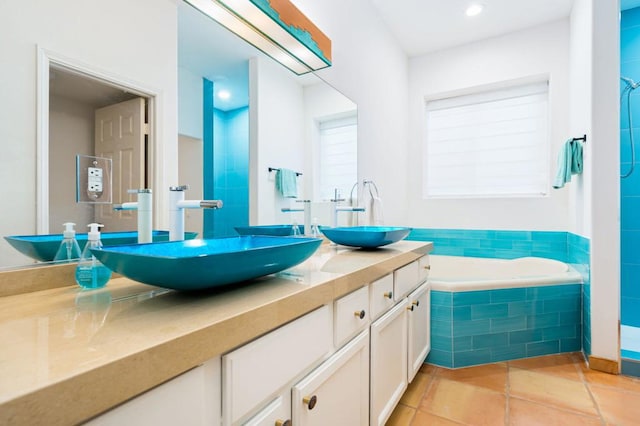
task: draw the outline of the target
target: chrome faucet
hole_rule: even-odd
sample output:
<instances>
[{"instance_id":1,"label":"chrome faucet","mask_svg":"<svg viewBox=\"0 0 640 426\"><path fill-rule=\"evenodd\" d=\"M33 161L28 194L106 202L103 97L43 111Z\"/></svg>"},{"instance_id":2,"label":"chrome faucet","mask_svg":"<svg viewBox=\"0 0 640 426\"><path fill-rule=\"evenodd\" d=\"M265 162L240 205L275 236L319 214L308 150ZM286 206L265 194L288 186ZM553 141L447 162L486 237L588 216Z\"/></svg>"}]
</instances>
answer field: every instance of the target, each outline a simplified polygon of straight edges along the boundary
<instances>
[{"instance_id":1,"label":"chrome faucet","mask_svg":"<svg viewBox=\"0 0 640 426\"><path fill-rule=\"evenodd\" d=\"M184 240L184 209L203 208L208 208L217 209L222 208L223 204L222 200L185 200L185 191L190 187L187 185L182 185L169 188L170 192L169 203L170 207L169 214L170 227L169 232L169 241L180 241Z\"/></svg>"},{"instance_id":2,"label":"chrome faucet","mask_svg":"<svg viewBox=\"0 0 640 426\"><path fill-rule=\"evenodd\" d=\"M114 205L113 209L118 211L123 210L137 210L138 214L137 221L138 243L148 243L152 242L152 189L133 189L128 191L128 193L137 193L137 202L127 202L120 204Z\"/></svg>"},{"instance_id":3,"label":"chrome faucet","mask_svg":"<svg viewBox=\"0 0 640 426\"><path fill-rule=\"evenodd\" d=\"M333 207L331 227L337 227L338 221L338 211L355 212L364 212L366 208L362 207L349 207L351 206L340 207L338 203L346 200L339 197L339 192L337 188L334 191L334 198L330 200L333 204Z\"/></svg>"}]
</instances>

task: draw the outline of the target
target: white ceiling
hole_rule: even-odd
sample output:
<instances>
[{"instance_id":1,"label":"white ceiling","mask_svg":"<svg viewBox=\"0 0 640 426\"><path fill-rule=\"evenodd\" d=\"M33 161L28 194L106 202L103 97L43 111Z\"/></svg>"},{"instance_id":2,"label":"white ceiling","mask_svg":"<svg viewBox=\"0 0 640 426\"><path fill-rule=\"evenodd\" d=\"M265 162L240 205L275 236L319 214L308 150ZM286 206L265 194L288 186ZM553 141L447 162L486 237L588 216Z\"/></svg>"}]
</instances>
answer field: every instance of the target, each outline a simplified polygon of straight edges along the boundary
<instances>
[{"instance_id":1,"label":"white ceiling","mask_svg":"<svg viewBox=\"0 0 640 426\"><path fill-rule=\"evenodd\" d=\"M392 0L370 0L379 12L383 20L408 55L415 56L504 34L568 17L574 0ZM474 17L466 17L465 10L472 3L484 4L483 13Z\"/></svg>"}]
</instances>

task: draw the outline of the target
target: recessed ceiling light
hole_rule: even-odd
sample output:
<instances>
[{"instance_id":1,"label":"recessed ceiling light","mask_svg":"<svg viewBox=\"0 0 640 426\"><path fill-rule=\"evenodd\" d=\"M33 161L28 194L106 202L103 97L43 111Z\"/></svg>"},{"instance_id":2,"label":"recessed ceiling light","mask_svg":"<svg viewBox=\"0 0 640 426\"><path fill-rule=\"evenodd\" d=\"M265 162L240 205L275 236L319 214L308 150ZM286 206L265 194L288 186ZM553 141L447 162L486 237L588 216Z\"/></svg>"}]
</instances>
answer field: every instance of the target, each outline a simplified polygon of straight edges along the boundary
<instances>
[{"instance_id":1,"label":"recessed ceiling light","mask_svg":"<svg viewBox=\"0 0 640 426\"><path fill-rule=\"evenodd\" d=\"M227 90L219 90L217 96L222 100L226 100L230 99L231 95L231 93Z\"/></svg>"},{"instance_id":2,"label":"recessed ceiling light","mask_svg":"<svg viewBox=\"0 0 640 426\"><path fill-rule=\"evenodd\" d=\"M466 15L472 17L470 16L475 16L481 13L483 9L483 5L481 4L471 4L466 10Z\"/></svg>"}]
</instances>

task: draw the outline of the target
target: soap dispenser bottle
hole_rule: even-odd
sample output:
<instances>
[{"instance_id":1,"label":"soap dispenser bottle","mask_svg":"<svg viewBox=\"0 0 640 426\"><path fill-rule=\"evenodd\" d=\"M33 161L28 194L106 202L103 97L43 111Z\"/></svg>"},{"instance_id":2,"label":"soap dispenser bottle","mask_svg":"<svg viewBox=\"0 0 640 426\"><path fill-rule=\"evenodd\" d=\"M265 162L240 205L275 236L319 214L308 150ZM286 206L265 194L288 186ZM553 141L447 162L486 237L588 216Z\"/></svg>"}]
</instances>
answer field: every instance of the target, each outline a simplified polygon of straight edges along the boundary
<instances>
[{"instance_id":1,"label":"soap dispenser bottle","mask_svg":"<svg viewBox=\"0 0 640 426\"><path fill-rule=\"evenodd\" d=\"M75 236L76 235L74 227L75 223L68 222L63 224L65 228L63 232L63 239L54 257L54 262L66 262L77 261L81 256L81 251Z\"/></svg>"},{"instance_id":2,"label":"soap dispenser bottle","mask_svg":"<svg viewBox=\"0 0 640 426\"><path fill-rule=\"evenodd\" d=\"M95 289L104 287L111 277L111 271L92 255L91 248L101 248L102 244L100 240L100 236L99 227L104 226L96 223L89 224L90 231L88 234L88 240L80 258L80 260L76 268L75 277L77 284L86 289Z\"/></svg>"}]
</instances>

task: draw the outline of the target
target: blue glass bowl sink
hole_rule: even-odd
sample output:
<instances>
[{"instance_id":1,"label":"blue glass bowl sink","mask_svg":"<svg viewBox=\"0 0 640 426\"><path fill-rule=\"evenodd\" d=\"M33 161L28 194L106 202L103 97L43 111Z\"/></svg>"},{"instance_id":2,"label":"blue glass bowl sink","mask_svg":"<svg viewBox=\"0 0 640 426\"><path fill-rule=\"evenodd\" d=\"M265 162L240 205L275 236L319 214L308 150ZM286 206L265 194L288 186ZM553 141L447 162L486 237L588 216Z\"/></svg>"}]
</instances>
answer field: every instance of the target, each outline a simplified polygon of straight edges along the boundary
<instances>
[{"instance_id":1,"label":"blue glass bowl sink","mask_svg":"<svg viewBox=\"0 0 640 426\"><path fill-rule=\"evenodd\" d=\"M36 260L46 262L53 261L58 248L63 238L63 234L50 234L45 235L9 236L4 238L10 245L23 254ZM101 233L101 241L104 246L110 246L137 243L137 231L129 231L125 232L107 232ZM152 238L154 242L169 241L169 231L156 230L152 232ZM78 233L76 237L81 250L84 248L87 240L87 233ZM185 232L185 239L193 239L197 236L197 232Z\"/></svg>"},{"instance_id":2,"label":"blue glass bowl sink","mask_svg":"<svg viewBox=\"0 0 640 426\"><path fill-rule=\"evenodd\" d=\"M409 234L412 228L402 227L366 226L359 226L355 227L341 227L331 228L321 227L320 230L328 239L337 244L354 247L369 248L375 248L394 243L403 239Z\"/></svg>"},{"instance_id":3,"label":"blue glass bowl sink","mask_svg":"<svg viewBox=\"0 0 640 426\"><path fill-rule=\"evenodd\" d=\"M198 290L223 286L248 280L275 273L301 263L313 254L321 244L322 239L261 236L241 236L215 239L198 239L176 242L115 246L92 250L96 258L109 268L131 279L144 283L177 290Z\"/></svg>"},{"instance_id":4,"label":"blue glass bowl sink","mask_svg":"<svg viewBox=\"0 0 640 426\"><path fill-rule=\"evenodd\" d=\"M248 235L256 235L279 236L288 236L292 234L292 230L293 224L287 225L265 225L245 226L241 226L235 227L236 232L241 236ZM304 225L297 225L300 232L300 235L304 234Z\"/></svg>"}]
</instances>

